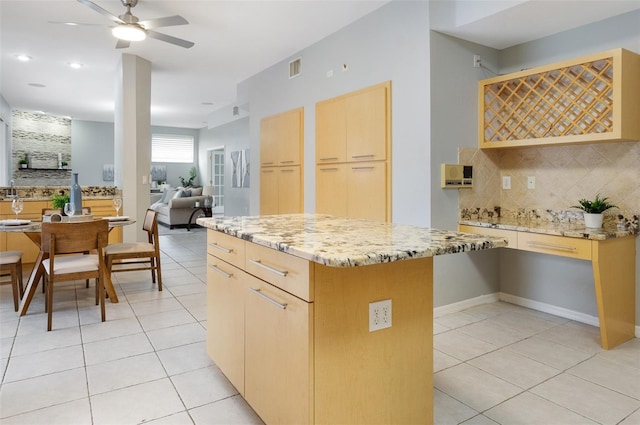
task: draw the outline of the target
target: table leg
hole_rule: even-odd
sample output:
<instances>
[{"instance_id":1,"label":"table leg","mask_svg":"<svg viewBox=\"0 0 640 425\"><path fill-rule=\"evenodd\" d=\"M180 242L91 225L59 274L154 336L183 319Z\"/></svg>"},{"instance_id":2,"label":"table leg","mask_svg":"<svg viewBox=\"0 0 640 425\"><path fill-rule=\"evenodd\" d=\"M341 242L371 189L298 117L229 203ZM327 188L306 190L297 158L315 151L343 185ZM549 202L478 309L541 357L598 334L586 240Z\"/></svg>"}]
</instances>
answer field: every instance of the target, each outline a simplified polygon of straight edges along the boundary
<instances>
[{"instance_id":1,"label":"table leg","mask_svg":"<svg viewBox=\"0 0 640 425\"><path fill-rule=\"evenodd\" d=\"M635 239L632 235L628 237L598 241L592 245L592 262L594 274L595 291L600 324L601 342L603 348L607 350L634 338L635 328Z\"/></svg>"},{"instance_id":2,"label":"table leg","mask_svg":"<svg viewBox=\"0 0 640 425\"><path fill-rule=\"evenodd\" d=\"M43 267L42 262L44 258L42 250L38 255L32 271L29 277L29 280L24 292L24 296L21 300L20 306L18 311L18 315L21 316L25 315L36 291L38 283L42 278L43 274Z\"/></svg>"}]
</instances>

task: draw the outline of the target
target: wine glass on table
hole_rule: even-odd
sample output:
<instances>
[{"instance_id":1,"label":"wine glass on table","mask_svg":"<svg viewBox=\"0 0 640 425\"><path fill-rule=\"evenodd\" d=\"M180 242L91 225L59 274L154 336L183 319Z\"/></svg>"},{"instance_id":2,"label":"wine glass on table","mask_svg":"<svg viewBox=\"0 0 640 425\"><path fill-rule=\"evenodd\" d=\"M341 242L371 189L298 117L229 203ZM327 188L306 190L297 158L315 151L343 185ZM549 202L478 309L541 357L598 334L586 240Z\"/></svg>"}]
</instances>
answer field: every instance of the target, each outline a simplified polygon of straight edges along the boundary
<instances>
[{"instance_id":1,"label":"wine glass on table","mask_svg":"<svg viewBox=\"0 0 640 425\"><path fill-rule=\"evenodd\" d=\"M23 201L22 199L18 198L14 198L12 202L11 208L16 215L16 222L18 219L18 214L22 211L24 206Z\"/></svg>"},{"instance_id":2,"label":"wine glass on table","mask_svg":"<svg viewBox=\"0 0 640 425\"><path fill-rule=\"evenodd\" d=\"M73 216L75 213L75 205L72 203L65 203L64 209L64 213L68 216Z\"/></svg>"},{"instance_id":3,"label":"wine glass on table","mask_svg":"<svg viewBox=\"0 0 640 425\"><path fill-rule=\"evenodd\" d=\"M122 206L122 198L118 197L114 197L113 200L113 204L116 211L116 216L119 216L119 212Z\"/></svg>"}]
</instances>

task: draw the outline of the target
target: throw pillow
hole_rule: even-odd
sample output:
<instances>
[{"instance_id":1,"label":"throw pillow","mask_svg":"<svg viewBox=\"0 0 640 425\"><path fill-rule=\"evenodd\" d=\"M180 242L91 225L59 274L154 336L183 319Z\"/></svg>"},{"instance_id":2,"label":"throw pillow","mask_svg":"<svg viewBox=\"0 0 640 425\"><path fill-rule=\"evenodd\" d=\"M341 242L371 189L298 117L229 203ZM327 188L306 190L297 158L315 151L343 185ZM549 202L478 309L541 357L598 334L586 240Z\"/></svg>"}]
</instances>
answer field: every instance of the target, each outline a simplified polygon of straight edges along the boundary
<instances>
[{"instance_id":1,"label":"throw pillow","mask_svg":"<svg viewBox=\"0 0 640 425\"><path fill-rule=\"evenodd\" d=\"M184 189L182 195L182 197L191 197L192 195L192 191L187 189Z\"/></svg>"},{"instance_id":2,"label":"throw pillow","mask_svg":"<svg viewBox=\"0 0 640 425\"><path fill-rule=\"evenodd\" d=\"M179 189L177 190L176 190L175 194L174 194L172 199L177 199L183 197L183 195L184 189Z\"/></svg>"},{"instance_id":3,"label":"throw pillow","mask_svg":"<svg viewBox=\"0 0 640 425\"><path fill-rule=\"evenodd\" d=\"M192 188L191 191L191 196L201 196L203 188L201 187L197 188Z\"/></svg>"}]
</instances>

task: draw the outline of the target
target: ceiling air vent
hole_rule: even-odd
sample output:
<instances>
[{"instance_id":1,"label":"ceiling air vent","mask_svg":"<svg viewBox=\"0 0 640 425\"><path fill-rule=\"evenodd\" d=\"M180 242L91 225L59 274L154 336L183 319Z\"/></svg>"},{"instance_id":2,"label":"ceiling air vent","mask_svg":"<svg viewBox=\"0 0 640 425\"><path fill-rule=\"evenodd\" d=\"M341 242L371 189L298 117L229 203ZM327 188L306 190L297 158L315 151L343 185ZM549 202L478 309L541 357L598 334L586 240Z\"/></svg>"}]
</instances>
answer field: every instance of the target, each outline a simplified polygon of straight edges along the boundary
<instances>
[{"instance_id":1,"label":"ceiling air vent","mask_svg":"<svg viewBox=\"0 0 640 425\"><path fill-rule=\"evenodd\" d=\"M300 75L301 73L301 57L289 62L289 79L294 78Z\"/></svg>"}]
</instances>

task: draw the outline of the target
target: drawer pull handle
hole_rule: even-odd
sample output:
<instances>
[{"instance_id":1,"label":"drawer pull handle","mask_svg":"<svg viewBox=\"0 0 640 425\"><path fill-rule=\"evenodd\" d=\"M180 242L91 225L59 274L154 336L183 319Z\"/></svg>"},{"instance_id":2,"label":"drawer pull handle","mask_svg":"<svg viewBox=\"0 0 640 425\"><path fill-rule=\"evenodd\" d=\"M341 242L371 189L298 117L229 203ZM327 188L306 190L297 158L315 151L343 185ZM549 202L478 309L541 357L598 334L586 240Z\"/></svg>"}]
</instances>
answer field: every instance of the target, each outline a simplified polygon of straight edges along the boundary
<instances>
[{"instance_id":1,"label":"drawer pull handle","mask_svg":"<svg viewBox=\"0 0 640 425\"><path fill-rule=\"evenodd\" d=\"M255 260L249 259L249 262L259 267L269 271L283 277L287 277L288 271L282 271L266 265L262 263L261 264L261 260Z\"/></svg>"},{"instance_id":2,"label":"drawer pull handle","mask_svg":"<svg viewBox=\"0 0 640 425\"><path fill-rule=\"evenodd\" d=\"M268 161L270 162L264 162L261 164L266 165L272 165L273 163L273 161Z\"/></svg>"},{"instance_id":3,"label":"drawer pull handle","mask_svg":"<svg viewBox=\"0 0 640 425\"><path fill-rule=\"evenodd\" d=\"M209 265L209 269L210 268L215 271L224 276L227 278L231 278L233 275L226 272L219 268L215 265Z\"/></svg>"},{"instance_id":4,"label":"drawer pull handle","mask_svg":"<svg viewBox=\"0 0 640 425\"><path fill-rule=\"evenodd\" d=\"M265 170L260 171L263 173L273 173L273 169L269 169Z\"/></svg>"},{"instance_id":5,"label":"drawer pull handle","mask_svg":"<svg viewBox=\"0 0 640 425\"><path fill-rule=\"evenodd\" d=\"M364 155L353 155L352 157L353 159L366 158L372 158L376 155L372 154L368 154Z\"/></svg>"},{"instance_id":6,"label":"drawer pull handle","mask_svg":"<svg viewBox=\"0 0 640 425\"><path fill-rule=\"evenodd\" d=\"M286 309L287 305L287 303L281 303L277 301L276 301L262 293L260 289L259 288L257 289L249 288L250 291L269 302L281 309Z\"/></svg>"},{"instance_id":7,"label":"drawer pull handle","mask_svg":"<svg viewBox=\"0 0 640 425\"><path fill-rule=\"evenodd\" d=\"M285 169L281 170L281 172L294 172L294 170L290 169Z\"/></svg>"},{"instance_id":8,"label":"drawer pull handle","mask_svg":"<svg viewBox=\"0 0 640 425\"><path fill-rule=\"evenodd\" d=\"M336 171L339 169L336 167L333 167L329 168L320 168L321 171Z\"/></svg>"},{"instance_id":9,"label":"drawer pull handle","mask_svg":"<svg viewBox=\"0 0 640 425\"><path fill-rule=\"evenodd\" d=\"M321 161L336 160L338 160L338 157L328 157L324 158L320 158Z\"/></svg>"},{"instance_id":10,"label":"drawer pull handle","mask_svg":"<svg viewBox=\"0 0 640 425\"><path fill-rule=\"evenodd\" d=\"M555 249L561 250L572 251L576 251L576 247L569 246L565 246L553 244L534 241L529 241L527 242L530 246L537 247Z\"/></svg>"},{"instance_id":11,"label":"drawer pull handle","mask_svg":"<svg viewBox=\"0 0 640 425\"><path fill-rule=\"evenodd\" d=\"M226 248L225 248L215 243L209 243L208 245L214 248L224 252L228 254L232 252L234 250Z\"/></svg>"},{"instance_id":12,"label":"drawer pull handle","mask_svg":"<svg viewBox=\"0 0 640 425\"><path fill-rule=\"evenodd\" d=\"M281 164L287 164L294 163L294 160L288 160L284 161L280 161Z\"/></svg>"},{"instance_id":13,"label":"drawer pull handle","mask_svg":"<svg viewBox=\"0 0 640 425\"><path fill-rule=\"evenodd\" d=\"M352 167L352 170L371 170L375 168L372 166L367 166L365 167Z\"/></svg>"}]
</instances>

